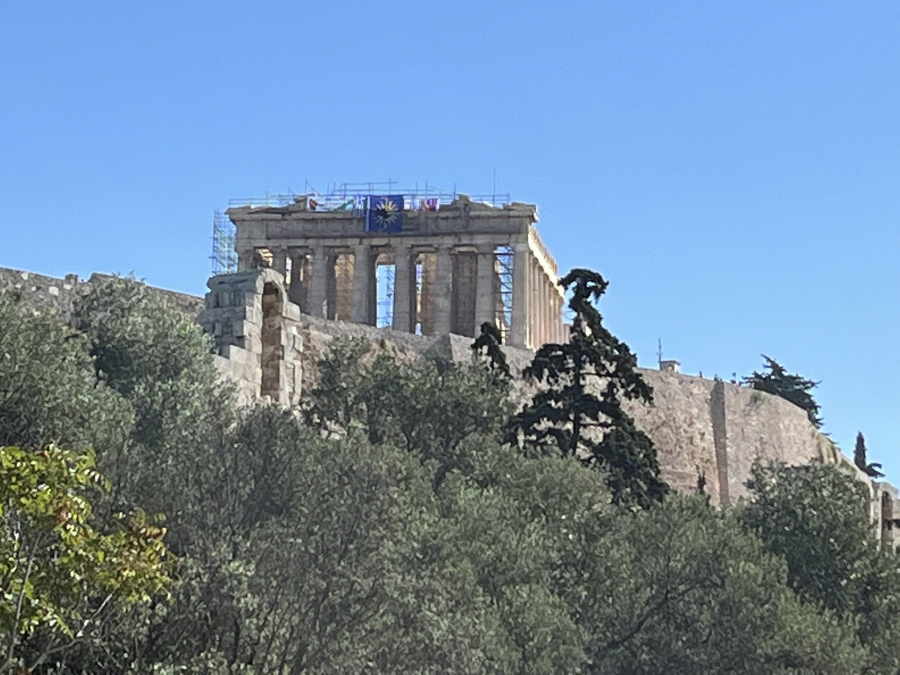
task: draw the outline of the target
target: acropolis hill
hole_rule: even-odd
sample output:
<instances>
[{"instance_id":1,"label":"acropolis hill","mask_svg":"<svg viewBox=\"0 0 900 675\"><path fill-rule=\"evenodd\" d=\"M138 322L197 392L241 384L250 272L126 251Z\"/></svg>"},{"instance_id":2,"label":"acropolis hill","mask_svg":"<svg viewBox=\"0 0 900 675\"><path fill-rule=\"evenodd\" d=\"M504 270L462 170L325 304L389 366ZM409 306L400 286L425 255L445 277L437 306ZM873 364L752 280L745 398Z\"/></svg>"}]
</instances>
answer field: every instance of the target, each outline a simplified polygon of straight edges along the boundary
<instances>
[{"instance_id":1,"label":"acropolis hill","mask_svg":"<svg viewBox=\"0 0 900 675\"><path fill-rule=\"evenodd\" d=\"M175 305L192 314L214 341L218 368L237 383L243 403L265 396L287 405L297 404L315 377L315 363L335 336L366 337L376 348L412 358L435 352L458 363L472 359L469 346L478 326L487 320L500 328L512 370L519 373L540 343L565 340L562 290L557 284L557 265L537 234L537 207L514 202L496 206L460 196L448 203L391 195L333 205L319 197L301 196L281 205L239 206L226 212L233 227L222 272L210 278L205 298L159 290ZM694 490L701 474L713 504L727 505L747 494L744 485L755 458L801 464L816 459L839 464L869 488L870 513L882 540L893 545L893 505L898 491L885 481L870 480L809 422L805 411L780 398L735 384L686 375L671 369L640 371L655 393L651 406L628 404L628 411L655 443L665 479L679 490ZM16 287L29 303L67 315L81 286L92 283L73 276L60 279L0 268L0 288ZM516 381L516 395L523 401L531 394L527 382Z\"/></svg>"}]
</instances>

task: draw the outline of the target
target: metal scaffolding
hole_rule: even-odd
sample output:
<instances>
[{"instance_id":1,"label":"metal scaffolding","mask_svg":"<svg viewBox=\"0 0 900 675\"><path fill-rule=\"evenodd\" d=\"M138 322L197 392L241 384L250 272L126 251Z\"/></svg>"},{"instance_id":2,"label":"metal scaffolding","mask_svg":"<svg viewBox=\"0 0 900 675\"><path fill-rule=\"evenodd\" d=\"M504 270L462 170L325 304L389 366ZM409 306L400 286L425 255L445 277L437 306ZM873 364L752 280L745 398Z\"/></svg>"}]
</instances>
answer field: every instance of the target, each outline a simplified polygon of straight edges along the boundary
<instances>
[{"instance_id":1,"label":"metal scaffolding","mask_svg":"<svg viewBox=\"0 0 900 675\"><path fill-rule=\"evenodd\" d=\"M238 265L236 246L236 229L234 225L224 212L217 210L214 212L213 233L213 249L210 258L212 262L212 274L215 275L236 272Z\"/></svg>"},{"instance_id":2,"label":"metal scaffolding","mask_svg":"<svg viewBox=\"0 0 900 675\"><path fill-rule=\"evenodd\" d=\"M358 216L365 211L368 197L390 195L404 197L404 210L418 210L422 208L435 208L440 205L450 203L460 196L456 189L446 190L429 184L406 186L399 182L398 181L371 182L345 183L329 185L324 192L319 192L306 182L304 194L289 193L267 193L261 197L234 199L229 200L229 206L285 206L303 201L310 210L327 211L352 211ZM467 195L472 201L496 207L500 207L511 202L511 196L507 193Z\"/></svg>"},{"instance_id":3,"label":"metal scaffolding","mask_svg":"<svg viewBox=\"0 0 900 675\"><path fill-rule=\"evenodd\" d=\"M376 293L377 297L376 320L376 327L381 328L393 326L393 309L395 266L394 264L376 264Z\"/></svg>"},{"instance_id":4,"label":"metal scaffolding","mask_svg":"<svg viewBox=\"0 0 900 675\"><path fill-rule=\"evenodd\" d=\"M495 271L499 281L499 305L498 328L504 343L507 343L512 320L513 282L513 249L509 245L496 248L495 255L496 264Z\"/></svg>"}]
</instances>

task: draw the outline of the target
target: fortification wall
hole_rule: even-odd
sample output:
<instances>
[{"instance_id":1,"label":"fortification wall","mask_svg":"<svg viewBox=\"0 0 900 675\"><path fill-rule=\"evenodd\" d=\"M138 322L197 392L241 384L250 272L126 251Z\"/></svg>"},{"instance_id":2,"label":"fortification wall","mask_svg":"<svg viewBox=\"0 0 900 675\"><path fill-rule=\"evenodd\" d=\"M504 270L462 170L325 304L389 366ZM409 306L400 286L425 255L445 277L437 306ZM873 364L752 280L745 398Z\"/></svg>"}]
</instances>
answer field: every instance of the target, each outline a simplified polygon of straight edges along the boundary
<instances>
[{"instance_id":1,"label":"fortification wall","mask_svg":"<svg viewBox=\"0 0 900 675\"><path fill-rule=\"evenodd\" d=\"M89 279L83 281L75 274L70 274L62 278L51 277L26 271L0 267L0 290L14 290L20 294L24 302L35 308L55 310L65 319L70 318L75 298L87 286L100 280L111 278L111 275L93 273ZM175 306L184 311L196 315L203 307L203 299L195 296L151 286L147 286L150 291L159 295Z\"/></svg>"},{"instance_id":2,"label":"fortification wall","mask_svg":"<svg viewBox=\"0 0 900 675\"><path fill-rule=\"evenodd\" d=\"M803 410L781 398L743 386L676 373L642 369L643 378L654 388L654 402L648 406L628 402L626 408L641 429L651 437L657 449L661 466L668 482L679 490L695 490L700 475L705 476L705 488L714 504L732 503L747 495L745 486L754 460L781 461L791 465L800 465L815 459L838 462L840 454L831 441L811 424Z\"/></svg>"},{"instance_id":3,"label":"fortification wall","mask_svg":"<svg viewBox=\"0 0 900 675\"><path fill-rule=\"evenodd\" d=\"M21 295L24 301L35 308L50 309L59 312L62 316L67 317L71 314L73 304L79 285L85 283L79 280L77 275L71 274L62 279L46 276L24 271L0 267L0 290L13 290Z\"/></svg>"},{"instance_id":4,"label":"fortification wall","mask_svg":"<svg viewBox=\"0 0 900 675\"><path fill-rule=\"evenodd\" d=\"M651 438L657 448L660 464L667 482L680 490L696 490L699 476L705 477L707 492L715 504L721 503L710 404L713 385L712 381L669 372L642 370L642 375L653 388L654 402L648 406L630 401L625 404L626 411L634 417L637 426Z\"/></svg>"}]
</instances>

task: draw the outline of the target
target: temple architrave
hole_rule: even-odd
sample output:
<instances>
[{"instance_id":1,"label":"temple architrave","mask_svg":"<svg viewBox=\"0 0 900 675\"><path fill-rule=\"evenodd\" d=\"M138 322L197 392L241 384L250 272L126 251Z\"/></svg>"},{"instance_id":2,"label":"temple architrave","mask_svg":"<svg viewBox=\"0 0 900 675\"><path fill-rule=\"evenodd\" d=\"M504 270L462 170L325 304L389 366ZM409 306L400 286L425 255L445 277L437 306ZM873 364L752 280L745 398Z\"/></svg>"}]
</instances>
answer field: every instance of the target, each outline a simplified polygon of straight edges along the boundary
<instances>
[{"instance_id":1,"label":"temple architrave","mask_svg":"<svg viewBox=\"0 0 900 675\"><path fill-rule=\"evenodd\" d=\"M227 215L235 225L239 272L269 266L284 276L289 299L304 313L323 318L390 327L397 331L434 335L453 333L474 337L483 322L494 322L510 345L535 349L544 343L565 341L562 314L565 293L558 283L557 264L541 241L535 228L538 218L535 205L514 202L495 207L460 195L447 204L395 195L366 196L326 209L312 196L301 196L285 206L245 206L228 208Z\"/></svg>"}]
</instances>

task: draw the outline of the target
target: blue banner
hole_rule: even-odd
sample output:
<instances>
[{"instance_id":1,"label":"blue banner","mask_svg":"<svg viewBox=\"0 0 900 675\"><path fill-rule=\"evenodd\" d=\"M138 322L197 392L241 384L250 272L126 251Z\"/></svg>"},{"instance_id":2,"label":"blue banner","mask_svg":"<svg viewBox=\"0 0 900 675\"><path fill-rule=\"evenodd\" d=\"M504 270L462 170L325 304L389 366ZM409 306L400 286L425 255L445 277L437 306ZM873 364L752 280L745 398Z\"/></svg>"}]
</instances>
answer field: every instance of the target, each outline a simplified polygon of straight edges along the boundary
<instances>
[{"instance_id":1,"label":"blue banner","mask_svg":"<svg viewBox=\"0 0 900 675\"><path fill-rule=\"evenodd\" d=\"M404 196L390 195L388 196L369 196L366 214L366 232L374 232L398 233L402 231L404 202Z\"/></svg>"}]
</instances>

